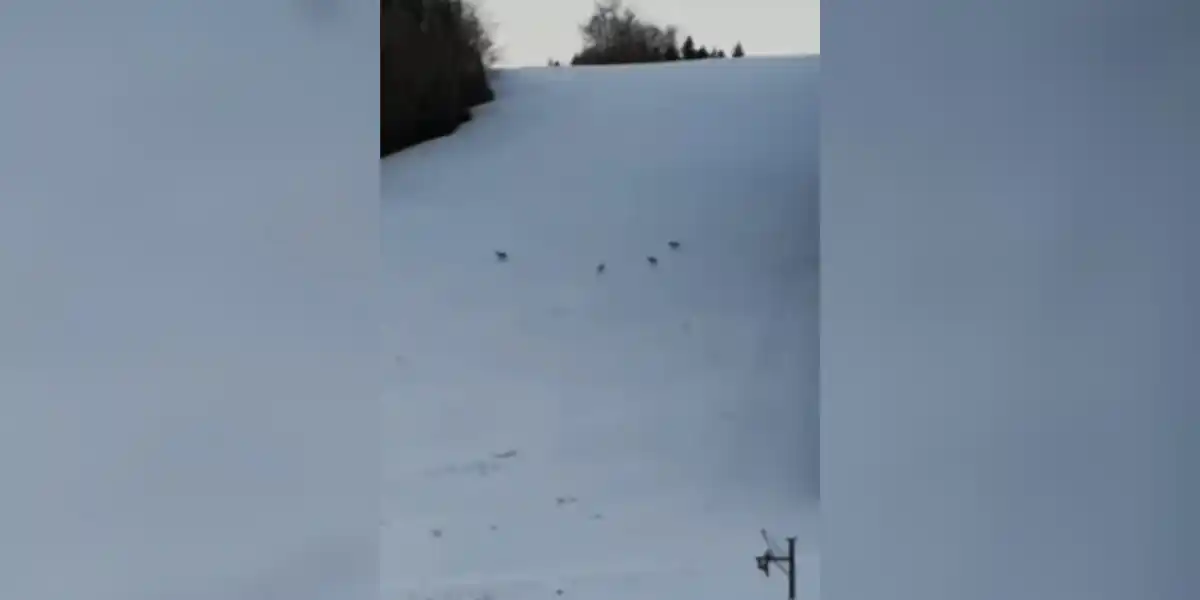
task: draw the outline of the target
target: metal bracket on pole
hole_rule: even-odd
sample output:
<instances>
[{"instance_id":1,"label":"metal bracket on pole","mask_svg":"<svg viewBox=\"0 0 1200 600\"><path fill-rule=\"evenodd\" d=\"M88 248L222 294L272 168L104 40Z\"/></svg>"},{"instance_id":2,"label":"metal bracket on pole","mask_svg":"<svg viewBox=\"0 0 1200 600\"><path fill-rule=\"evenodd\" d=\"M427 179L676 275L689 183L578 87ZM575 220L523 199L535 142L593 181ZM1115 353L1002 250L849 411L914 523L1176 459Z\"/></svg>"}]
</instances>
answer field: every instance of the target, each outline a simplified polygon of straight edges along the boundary
<instances>
[{"instance_id":1,"label":"metal bracket on pole","mask_svg":"<svg viewBox=\"0 0 1200 600\"><path fill-rule=\"evenodd\" d=\"M769 578L769 567L773 563L781 566L788 578L788 600L795 600L796 596L795 571L795 549L796 537L787 537L788 550L786 555L780 556L771 550L772 544L764 529L762 534L769 548L761 555L756 557L757 568Z\"/></svg>"}]
</instances>

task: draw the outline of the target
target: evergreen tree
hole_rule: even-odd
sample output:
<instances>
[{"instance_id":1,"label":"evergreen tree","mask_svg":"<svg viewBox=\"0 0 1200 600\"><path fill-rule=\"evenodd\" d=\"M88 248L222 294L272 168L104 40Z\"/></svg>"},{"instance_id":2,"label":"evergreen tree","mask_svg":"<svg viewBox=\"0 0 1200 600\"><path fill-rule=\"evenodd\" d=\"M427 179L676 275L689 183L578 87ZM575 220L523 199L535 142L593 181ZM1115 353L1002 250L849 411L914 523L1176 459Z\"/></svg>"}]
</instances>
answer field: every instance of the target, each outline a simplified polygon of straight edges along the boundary
<instances>
[{"instance_id":1,"label":"evergreen tree","mask_svg":"<svg viewBox=\"0 0 1200 600\"><path fill-rule=\"evenodd\" d=\"M740 40L735 46L732 52L732 58L738 58L743 57L745 53L742 45Z\"/></svg>"},{"instance_id":2,"label":"evergreen tree","mask_svg":"<svg viewBox=\"0 0 1200 600\"><path fill-rule=\"evenodd\" d=\"M681 48L681 55L684 60L690 60L698 58L694 42L691 36L687 36Z\"/></svg>"}]
</instances>

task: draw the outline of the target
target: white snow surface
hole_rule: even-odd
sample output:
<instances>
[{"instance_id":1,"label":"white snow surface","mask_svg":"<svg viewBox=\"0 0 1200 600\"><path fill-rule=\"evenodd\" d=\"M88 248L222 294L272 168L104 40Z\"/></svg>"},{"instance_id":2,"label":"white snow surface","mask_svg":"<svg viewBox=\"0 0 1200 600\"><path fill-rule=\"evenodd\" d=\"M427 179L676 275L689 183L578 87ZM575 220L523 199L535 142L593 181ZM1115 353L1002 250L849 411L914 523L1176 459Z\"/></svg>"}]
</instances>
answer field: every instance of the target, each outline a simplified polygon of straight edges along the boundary
<instances>
[{"instance_id":1,"label":"white snow surface","mask_svg":"<svg viewBox=\"0 0 1200 600\"><path fill-rule=\"evenodd\" d=\"M792 57L667 65L501 71L496 78L498 98L456 133L386 158L382 168L385 344L391 363L384 400L381 599L412 600L572 598L637 600L786 598L786 578L757 572L753 558L763 550L760 527L779 538L796 535L799 598L819 597L818 524L818 58Z\"/></svg>"}]
</instances>

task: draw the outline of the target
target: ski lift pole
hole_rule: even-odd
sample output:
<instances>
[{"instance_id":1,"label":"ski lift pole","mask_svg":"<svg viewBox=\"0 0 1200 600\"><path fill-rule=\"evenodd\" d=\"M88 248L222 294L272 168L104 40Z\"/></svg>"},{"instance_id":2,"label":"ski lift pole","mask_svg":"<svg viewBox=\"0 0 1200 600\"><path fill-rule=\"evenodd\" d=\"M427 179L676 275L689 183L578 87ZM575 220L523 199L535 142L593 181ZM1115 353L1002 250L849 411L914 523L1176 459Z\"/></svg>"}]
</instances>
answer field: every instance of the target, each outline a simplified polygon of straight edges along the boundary
<instances>
[{"instance_id":1,"label":"ski lift pole","mask_svg":"<svg viewBox=\"0 0 1200 600\"><path fill-rule=\"evenodd\" d=\"M789 600L795 600L796 596L796 580L795 557L795 549L796 537L787 537L788 547L788 553L787 558L788 570Z\"/></svg>"}]
</instances>

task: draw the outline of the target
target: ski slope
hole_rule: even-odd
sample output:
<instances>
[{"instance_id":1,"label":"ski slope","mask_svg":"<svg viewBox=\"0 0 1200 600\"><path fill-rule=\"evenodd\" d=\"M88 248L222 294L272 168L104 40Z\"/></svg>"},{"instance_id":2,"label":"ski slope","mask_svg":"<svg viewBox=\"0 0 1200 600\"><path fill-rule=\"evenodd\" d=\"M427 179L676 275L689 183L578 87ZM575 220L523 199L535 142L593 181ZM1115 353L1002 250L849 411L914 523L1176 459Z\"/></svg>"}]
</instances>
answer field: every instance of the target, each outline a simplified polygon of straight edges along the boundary
<instances>
[{"instance_id":1,"label":"ski slope","mask_svg":"<svg viewBox=\"0 0 1200 600\"><path fill-rule=\"evenodd\" d=\"M497 99L455 134L388 157L382 167L385 345L391 361L384 400L381 597L391 600L655 599L786 598L785 577L758 573L753 558L764 549L759 529L796 537L799 598L818 598L817 203L817 57L795 57L645 66L511 70L496 75Z\"/></svg>"}]
</instances>

